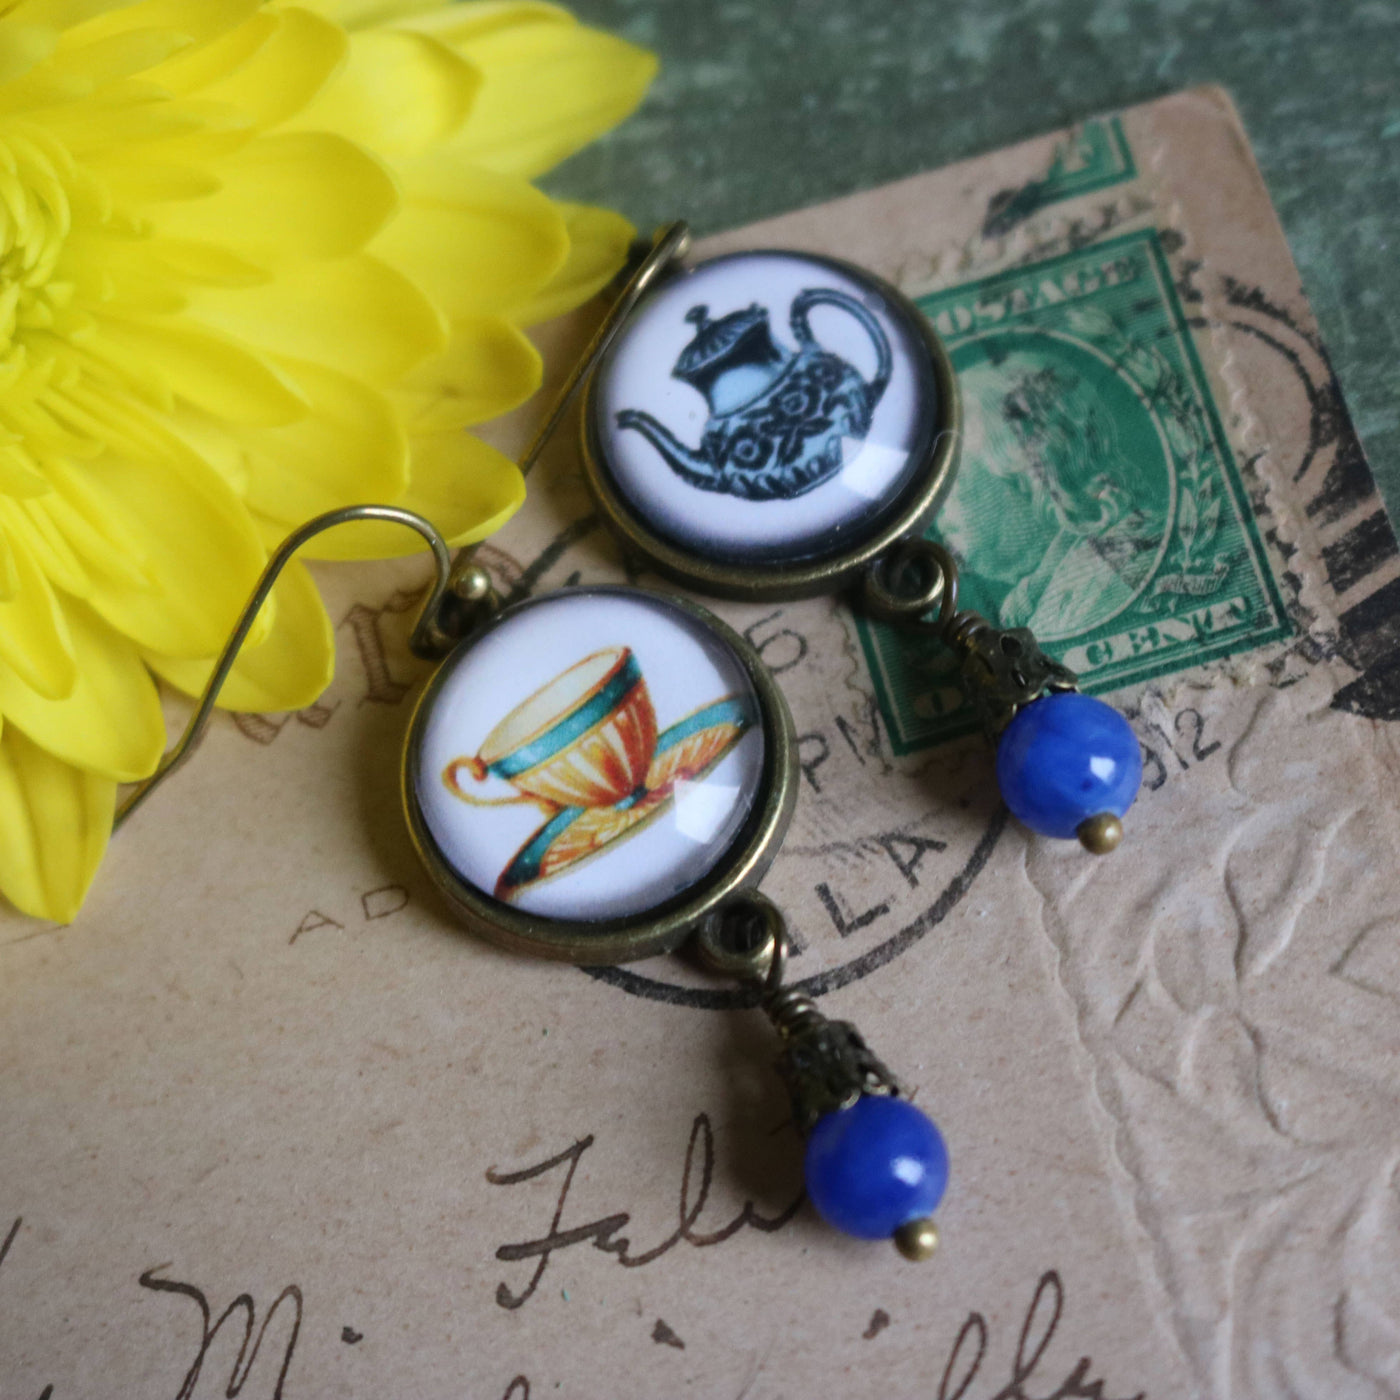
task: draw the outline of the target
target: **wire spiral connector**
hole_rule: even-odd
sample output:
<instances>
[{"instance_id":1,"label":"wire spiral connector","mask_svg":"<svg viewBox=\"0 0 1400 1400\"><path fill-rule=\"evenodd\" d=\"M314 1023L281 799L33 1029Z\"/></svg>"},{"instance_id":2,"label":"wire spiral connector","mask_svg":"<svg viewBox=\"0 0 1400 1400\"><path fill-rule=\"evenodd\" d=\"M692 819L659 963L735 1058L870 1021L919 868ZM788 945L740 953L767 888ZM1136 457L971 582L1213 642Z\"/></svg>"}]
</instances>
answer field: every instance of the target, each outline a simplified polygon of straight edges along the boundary
<instances>
[{"instance_id":1,"label":"wire spiral connector","mask_svg":"<svg viewBox=\"0 0 1400 1400\"><path fill-rule=\"evenodd\" d=\"M700 951L710 965L760 987L760 1004L783 1044L776 1068L790 1094L795 1123L805 1137L822 1116L853 1104L864 1095L900 1096L901 1087L896 1077L870 1049L854 1024L828 1019L806 993L783 984L791 941L782 914L765 896L749 891L729 902L699 932Z\"/></svg>"},{"instance_id":2,"label":"wire spiral connector","mask_svg":"<svg viewBox=\"0 0 1400 1400\"><path fill-rule=\"evenodd\" d=\"M902 540L872 565L863 582L866 609L882 620L914 626L930 632L958 655L960 683L989 738L995 742L1022 707L1050 693L1078 690L1076 674L1044 653L1030 629L1000 629L973 610L958 611L958 568L948 549L934 541L916 537Z\"/></svg>"}]
</instances>

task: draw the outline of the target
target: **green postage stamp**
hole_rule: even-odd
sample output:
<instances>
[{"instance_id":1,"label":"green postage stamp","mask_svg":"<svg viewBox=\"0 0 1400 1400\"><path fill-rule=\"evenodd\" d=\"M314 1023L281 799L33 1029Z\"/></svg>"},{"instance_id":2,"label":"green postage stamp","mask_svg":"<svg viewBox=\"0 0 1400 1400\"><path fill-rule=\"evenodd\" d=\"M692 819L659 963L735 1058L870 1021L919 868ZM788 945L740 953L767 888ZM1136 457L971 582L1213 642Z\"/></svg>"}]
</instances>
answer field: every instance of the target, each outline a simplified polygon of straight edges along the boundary
<instances>
[{"instance_id":1,"label":"green postage stamp","mask_svg":"<svg viewBox=\"0 0 1400 1400\"><path fill-rule=\"evenodd\" d=\"M963 571L960 603L1007 627L1026 627L1093 692L1107 691L1260 646L1289 635L1291 628L1155 231L1149 229L923 297L918 302L949 347L964 398L965 432L958 480L929 533L951 547ZM904 630L862 620L856 623L896 753L914 752L977 727L958 689L952 653Z\"/></svg>"},{"instance_id":2,"label":"green postage stamp","mask_svg":"<svg viewBox=\"0 0 1400 1400\"><path fill-rule=\"evenodd\" d=\"M1060 142L1045 176L992 200L984 233L990 236L1003 231L1050 204L1092 193L1136 178L1137 170L1130 146L1123 131L1121 117L1088 120Z\"/></svg>"}]
</instances>

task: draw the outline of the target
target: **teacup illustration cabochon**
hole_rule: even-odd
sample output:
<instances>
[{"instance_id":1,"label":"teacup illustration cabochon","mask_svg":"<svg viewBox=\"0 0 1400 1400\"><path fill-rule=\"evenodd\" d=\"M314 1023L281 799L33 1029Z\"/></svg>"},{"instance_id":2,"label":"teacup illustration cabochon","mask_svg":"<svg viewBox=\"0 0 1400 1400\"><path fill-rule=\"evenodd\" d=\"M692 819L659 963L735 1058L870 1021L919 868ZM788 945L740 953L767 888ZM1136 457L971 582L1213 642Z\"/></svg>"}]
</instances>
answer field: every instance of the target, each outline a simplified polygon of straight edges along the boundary
<instances>
[{"instance_id":1,"label":"teacup illustration cabochon","mask_svg":"<svg viewBox=\"0 0 1400 1400\"><path fill-rule=\"evenodd\" d=\"M940 408L923 333L908 311L885 296L878 284L825 259L784 252L757 251L724 256L695 266L649 295L624 328L597 374L591 423L602 468L650 529L680 547L734 561L768 558L797 561L832 552L850 534L880 517L923 467L938 430Z\"/></svg>"},{"instance_id":2,"label":"teacup illustration cabochon","mask_svg":"<svg viewBox=\"0 0 1400 1400\"><path fill-rule=\"evenodd\" d=\"M610 920L652 909L703 879L728 851L752 810L763 779L764 744L757 698L741 664L720 639L663 597L620 590L580 589L546 595L516 611L450 657L423 732L413 791L433 841L459 876L484 893L532 914L568 920Z\"/></svg>"}]
</instances>

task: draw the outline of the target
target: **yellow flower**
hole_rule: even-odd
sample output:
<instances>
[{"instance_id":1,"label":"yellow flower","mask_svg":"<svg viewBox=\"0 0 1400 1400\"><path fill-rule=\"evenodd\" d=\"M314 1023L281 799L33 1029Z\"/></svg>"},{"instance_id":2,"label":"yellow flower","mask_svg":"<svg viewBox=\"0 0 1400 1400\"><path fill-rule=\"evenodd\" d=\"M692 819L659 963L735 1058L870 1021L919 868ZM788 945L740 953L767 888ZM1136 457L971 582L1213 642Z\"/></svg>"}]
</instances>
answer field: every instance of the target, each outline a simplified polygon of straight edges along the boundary
<instances>
[{"instance_id":1,"label":"yellow flower","mask_svg":"<svg viewBox=\"0 0 1400 1400\"><path fill-rule=\"evenodd\" d=\"M458 543L482 537L518 507L524 489L514 465L461 429L515 407L539 385L539 358L519 327L583 302L616 272L632 230L615 214L553 203L527 182L628 114L653 74L652 58L534 0L0 0L0 891L25 912L65 921L77 911L109 837L116 785L150 773L166 742L153 671L180 689L197 691L270 551L293 526L314 513L358 501L398 502L424 512ZM308 572L293 565L225 694L237 709L296 709L312 702L333 674L332 630ZM321 557L368 557L412 546L388 527L364 525L325 539Z\"/></svg>"}]
</instances>

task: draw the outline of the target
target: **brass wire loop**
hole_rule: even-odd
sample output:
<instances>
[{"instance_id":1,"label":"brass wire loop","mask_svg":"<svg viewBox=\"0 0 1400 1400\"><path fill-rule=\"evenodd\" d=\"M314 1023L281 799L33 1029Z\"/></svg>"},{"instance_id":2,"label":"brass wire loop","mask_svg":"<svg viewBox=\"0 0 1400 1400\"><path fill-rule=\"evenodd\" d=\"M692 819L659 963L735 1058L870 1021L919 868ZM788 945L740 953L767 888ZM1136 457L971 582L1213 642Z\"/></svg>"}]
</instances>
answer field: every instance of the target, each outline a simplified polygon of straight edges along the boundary
<instances>
[{"instance_id":1,"label":"brass wire loop","mask_svg":"<svg viewBox=\"0 0 1400 1400\"><path fill-rule=\"evenodd\" d=\"M948 550L937 542L918 536L900 539L869 565L862 578L862 600L867 611L878 620L924 627L933 631L945 641L951 641L950 631L957 622L958 572L956 564ZM936 608L938 617L930 622L926 616ZM964 618L977 616L963 613Z\"/></svg>"},{"instance_id":2,"label":"brass wire loop","mask_svg":"<svg viewBox=\"0 0 1400 1400\"><path fill-rule=\"evenodd\" d=\"M1075 673L1043 652L1033 634L1026 628L1000 629L974 610L958 610L958 568L951 554L942 544L920 537L901 539L867 568L862 580L862 600L867 610L879 620L916 628L936 637L956 654L962 685L990 739L995 741L1023 706L1045 694L1078 689ZM1101 823L1084 842L1092 850L1111 850L1121 836L1121 830Z\"/></svg>"},{"instance_id":3,"label":"brass wire loop","mask_svg":"<svg viewBox=\"0 0 1400 1400\"><path fill-rule=\"evenodd\" d=\"M791 943L785 918L774 903L756 890L745 890L711 913L697 930L697 942L701 956L709 968L758 988L761 1006L784 1041L825 1020L810 997L784 984Z\"/></svg>"},{"instance_id":4,"label":"brass wire loop","mask_svg":"<svg viewBox=\"0 0 1400 1400\"><path fill-rule=\"evenodd\" d=\"M804 1033L815 1030L828 1020L809 996L790 987L781 986L765 994L764 1008L772 1024L784 1042L790 1042Z\"/></svg>"},{"instance_id":5,"label":"brass wire loop","mask_svg":"<svg viewBox=\"0 0 1400 1400\"><path fill-rule=\"evenodd\" d=\"M698 944L703 959L718 971L729 972L758 991L758 1005L776 1031L781 1047L777 1068L791 1098L794 1122L805 1137L823 1115L853 1105L862 1095L902 1095L900 1083L849 1022L830 1020L804 991L784 983L791 942L784 917L772 902L753 889L733 895L700 925Z\"/></svg>"},{"instance_id":6,"label":"brass wire loop","mask_svg":"<svg viewBox=\"0 0 1400 1400\"><path fill-rule=\"evenodd\" d=\"M772 902L753 891L744 891L710 912L697 928L696 941L701 958L712 971L751 984L760 982L778 959L785 956L786 934L783 916Z\"/></svg>"}]
</instances>

